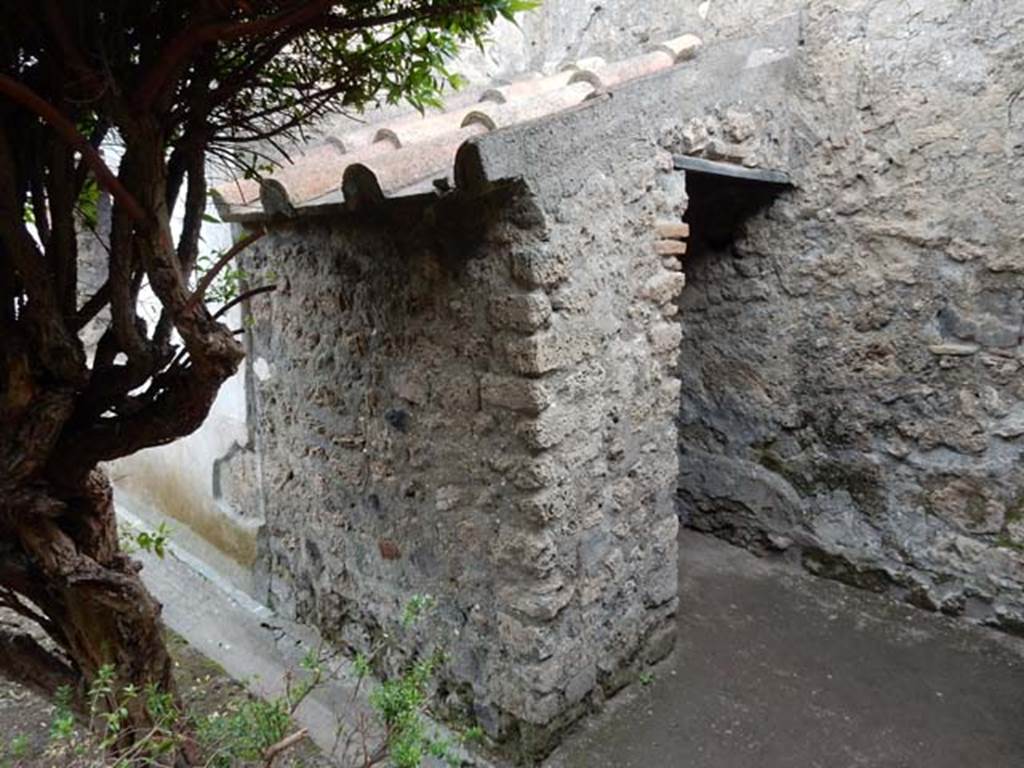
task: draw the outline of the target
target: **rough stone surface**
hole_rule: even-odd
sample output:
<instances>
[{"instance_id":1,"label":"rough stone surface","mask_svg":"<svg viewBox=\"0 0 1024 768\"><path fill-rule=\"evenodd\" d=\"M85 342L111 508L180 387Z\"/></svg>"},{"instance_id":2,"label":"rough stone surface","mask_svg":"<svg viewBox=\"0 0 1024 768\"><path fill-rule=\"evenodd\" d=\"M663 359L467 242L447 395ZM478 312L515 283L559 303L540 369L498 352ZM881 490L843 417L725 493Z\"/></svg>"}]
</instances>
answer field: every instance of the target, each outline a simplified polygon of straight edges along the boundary
<instances>
[{"instance_id":1,"label":"rough stone surface","mask_svg":"<svg viewBox=\"0 0 1024 768\"><path fill-rule=\"evenodd\" d=\"M917 604L1019 631L1024 625L1024 429L1024 232L1020 223L1024 171L1024 8L1017 3L926 0L860 2L811 3L804 9L803 46L788 101L794 117L789 171L798 187L744 223L732 242L710 241L699 220L690 219L692 238L684 260L688 284L679 307L683 333L680 500L688 523L753 547L787 550L817 572L876 589L891 589ZM727 146L758 143L764 132L745 118L731 117L728 105L665 135L666 146L677 152L705 151L717 136ZM750 24L799 7L795 2L711 2L708 22L723 36L744 34Z\"/></svg>"},{"instance_id":2,"label":"rough stone surface","mask_svg":"<svg viewBox=\"0 0 1024 768\"><path fill-rule=\"evenodd\" d=\"M796 26L789 22L765 39L731 44L706 55L707 72L678 67L561 115L481 136L466 150L477 154L471 185L430 204L415 202L374 213L279 223L247 256L247 271L278 273L278 290L253 308L247 376L255 460L237 452L218 468L223 487L255 486L265 518L258 568L270 604L290 617L315 624L335 643L363 649L381 632L398 632L403 605L415 594L429 593L439 600L430 625L418 630L407 646L443 646L448 655L439 690L443 700L528 756L549 750L561 729L633 678L636 669L671 650L676 599L676 509L678 379L674 372L680 339L677 298L686 283L678 260L658 252L666 223L679 225L687 204L685 178L659 143L695 117L751 98L780 123L768 143L757 144L765 162L779 165L787 152L784 92L790 66L784 55L762 63L755 54L778 43L792 52ZM699 90L711 72L723 76L724 87ZM679 102L665 96L694 94Z\"/></svg>"},{"instance_id":3,"label":"rough stone surface","mask_svg":"<svg viewBox=\"0 0 1024 768\"><path fill-rule=\"evenodd\" d=\"M561 729L632 678L634 668L669 652L676 604L676 416L679 407L677 298L685 283L678 260L658 254L659 224L680 222L687 205L685 179L658 141L719 104L753 99L780 124L760 150L776 165L786 156L785 85L790 66L785 55L763 62L755 55L764 49L792 51L796 25L789 22L765 40L739 42L705 54L706 71L677 67L558 116L481 136L465 150L476 155L468 186L424 208L414 204L373 215L281 223L250 253L248 269L278 271L280 289L254 310L249 361L261 501L266 519L261 562L273 607L317 626L335 642L359 649L380 632L394 632L402 607L414 593L430 593L439 599L432 625L416 635L423 646L443 644L448 654L441 696L527 756L545 752ZM710 72L722 75L724 87L701 90ZM694 94L678 103L670 94Z\"/></svg>"},{"instance_id":4,"label":"rough stone surface","mask_svg":"<svg viewBox=\"0 0 1024 768\"><path fill-rule=\"evenodd\" d=\"M253 310L251 368L262 359L274 362L252 375L265 525L263 564L271 606L290 617L317 625L331 640L358 650L380 632L397 632L403 607L414 594L431 594L439 601L432 618L410 645L443 647L449 658L440 687L448 702L527 754L549 750L553 734L620 685L638 659L668 652L676 600L676 418L679 388L673 370L680 335L659 320L682 288L681 274L667 270L653 247L655 220L682 213L686 200L646 194L668 170L652 144L650 153L618 169L618 177L598 171L558 197L534 196L522 184L479 201L439 207L400 227L341 217L276 229L249 254L249 270L278 269L280 289Z\"/></svg>"}]
</instances>

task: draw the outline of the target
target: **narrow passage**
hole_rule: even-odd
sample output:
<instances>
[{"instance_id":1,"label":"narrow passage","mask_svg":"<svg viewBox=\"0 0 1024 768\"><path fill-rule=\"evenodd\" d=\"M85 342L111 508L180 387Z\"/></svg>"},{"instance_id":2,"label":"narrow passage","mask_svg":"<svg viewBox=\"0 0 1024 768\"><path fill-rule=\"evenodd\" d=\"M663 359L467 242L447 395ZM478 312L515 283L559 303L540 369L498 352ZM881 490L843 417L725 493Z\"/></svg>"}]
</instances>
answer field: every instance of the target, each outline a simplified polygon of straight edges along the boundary
<instances>
[{"instance_id":1,"label":"narrow passage","mask_svg":"<svg viewBox=\"0 0 1024 768\"><path fill-rule=\"evenodd\" d=\"M965 768L1021 768L1024 756L1024 641L804 574L784 563L769 561L693 531L683 531L680 541L680 584L679 639L675 657L654 671L654 679L619 701L565 743L549 762L550 768Z\"/></svg>"}]
</instances>

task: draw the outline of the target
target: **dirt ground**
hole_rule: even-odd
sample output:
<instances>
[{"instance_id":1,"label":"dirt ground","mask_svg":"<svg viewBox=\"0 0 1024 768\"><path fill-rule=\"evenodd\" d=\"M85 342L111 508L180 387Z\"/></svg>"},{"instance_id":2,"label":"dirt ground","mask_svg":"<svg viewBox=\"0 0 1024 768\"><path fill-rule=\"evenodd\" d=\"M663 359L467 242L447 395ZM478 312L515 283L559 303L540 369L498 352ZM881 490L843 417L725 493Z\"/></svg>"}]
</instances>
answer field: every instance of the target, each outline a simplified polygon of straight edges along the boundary
<instances>
[{"instance_id":1,"label":"dirt ground","mask_svg":"<svg viewBox=\"0 0 1024 768\"><path fill-rule=\"evenodd\" d=\"M55 705L31 691L0 676L0 768L65 768L67 758L52 753L50 731L55 716ZM169 633L168 642L175 663L178 688L187 709L192 713L207 715L225 710L229 703L247 695L243 687L227 675L222 668L193 649L180 637ZM305 739L274 762L275 768L328 768L332 765L309 740Z\"/></svg>"}]
</instances>

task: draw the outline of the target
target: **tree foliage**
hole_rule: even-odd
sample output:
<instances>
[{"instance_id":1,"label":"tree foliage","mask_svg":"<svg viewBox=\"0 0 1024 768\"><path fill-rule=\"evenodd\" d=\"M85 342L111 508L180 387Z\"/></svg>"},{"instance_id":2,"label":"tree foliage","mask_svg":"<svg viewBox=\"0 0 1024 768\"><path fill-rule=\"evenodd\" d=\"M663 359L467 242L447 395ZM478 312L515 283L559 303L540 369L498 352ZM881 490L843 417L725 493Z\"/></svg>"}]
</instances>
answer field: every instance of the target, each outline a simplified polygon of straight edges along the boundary
<instances>
[{"instance_id":1,"label":"tree foliage","mask_svg":"<svg viewBox=\"0 0 1024 768\"><path fill-rule=\"evenodd\" d=\"M63 657L41 663L40 649L20 640L5 645L8 665L42 664L34 679L54 682L65 672L91 679L110 663L132 684L169 684L168 661L158 629L159 605L148 595L117 539L108 483L97 463L177 439L202 423L222 382L235 372L243 353L235 335L207 305L208 279L195 276L211 161L245 171L265 148L300 138L311 123L326 115L404 99L421 108L434 103L443 85L457 82L447 65L461 44L481 43L489 23L534 5L526 0L44 0L0 0L0 379L0 604L38 622L63 650ZM107 278L91 295L80 294L81 229L97 220L101 193L110 197L109 227L101 238ZM148 323L140 316L139 299L146 286L160 303L159 317ZM256 232L219 260L212 271L222 270L240 249L260 236ZM101 332L93 350L83 343L83 329L98 325ZM177 207L185 212L180 234L172 233L171 212ZM116 167L106 161L104 149L115 142L120 150Z\"/></svg>"}]
</instances>

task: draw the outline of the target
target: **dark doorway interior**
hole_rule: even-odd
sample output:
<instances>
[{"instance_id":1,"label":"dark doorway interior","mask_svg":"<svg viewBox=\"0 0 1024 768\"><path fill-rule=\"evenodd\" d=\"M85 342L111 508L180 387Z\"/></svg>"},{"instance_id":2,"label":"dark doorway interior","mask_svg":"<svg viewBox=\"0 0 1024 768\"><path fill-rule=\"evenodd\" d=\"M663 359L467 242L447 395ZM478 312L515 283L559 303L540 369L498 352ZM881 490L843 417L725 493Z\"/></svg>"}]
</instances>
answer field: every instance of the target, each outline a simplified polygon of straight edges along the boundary
<instances>
[{"instance_id":1,"label":"dark doorway interior","mask_svg":"<svg viewBox=\"0 0 1024 768\"><path fill-rule=\"evenodd\" d=\"M750 461L750 445L758 440L758 425L752 421L750 404L755 398L766 356L771 356L762 333L759 340L738 331L737 318L743 316L746 322L771 312L764 300L749 293L765 290L757 285L762 265L745 257L736 244L746 222L791 187L787 174L681 156L674 159L676 167L685 171L688 206L684 219L689 225L688 251L683 265L688 282L679 300L682 337L679 372L682 387L679 420L680 471L677 507L682 523L744 545L758 547L761 542L749 539L755 532L771 528L767 520L751 518L767 513L763 504L750 504L743 493L732 487L733 461Z\"/></svg>"}]
</instances>

